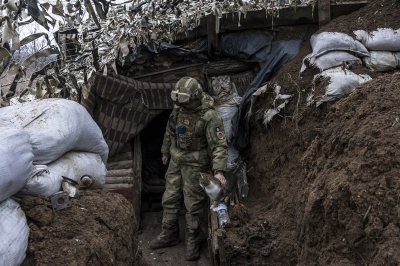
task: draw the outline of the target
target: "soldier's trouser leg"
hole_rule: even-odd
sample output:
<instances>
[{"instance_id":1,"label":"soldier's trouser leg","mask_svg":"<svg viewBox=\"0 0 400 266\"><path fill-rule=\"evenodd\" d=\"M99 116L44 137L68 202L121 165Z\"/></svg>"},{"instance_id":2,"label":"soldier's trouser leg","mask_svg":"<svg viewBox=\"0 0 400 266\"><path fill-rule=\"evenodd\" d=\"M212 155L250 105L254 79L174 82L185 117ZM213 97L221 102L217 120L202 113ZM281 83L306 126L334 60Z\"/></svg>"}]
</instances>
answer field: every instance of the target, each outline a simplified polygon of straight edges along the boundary
<instances>
[{"instance_id":1,"label":"soldier's trouser leg","mask_svg":"<svg viewBox=\"0 0 400 266\"><path fill-rule=\"evenodd\" d=\"M151 249L157 249L177 245L179 242L179 226L178 219L179 221L180 200L182 196L182 180L181 171L176 164L176 163L171 160L166 175L166 186L165 191L162 198L163 213L162 226L162 231L155 239L151 241L150 246Z\"/></svg>"},{"instance_id":2,"label":"soldier's trouser leg","mask_svg":"<svg viewBox=\"0 0 400 266\"><path fill-rule=\"evenodd\" d=\"M184 203L187 210L186 217L186 235L185 239L186 245L186 260L197 260L199 257L199 241L200 217L203 213L205 206L206 199L205 194L199 183L200 172L205 172L208 170L204 167L196 166L182 166L183 186Z\"/></svg>"}]
</instances>

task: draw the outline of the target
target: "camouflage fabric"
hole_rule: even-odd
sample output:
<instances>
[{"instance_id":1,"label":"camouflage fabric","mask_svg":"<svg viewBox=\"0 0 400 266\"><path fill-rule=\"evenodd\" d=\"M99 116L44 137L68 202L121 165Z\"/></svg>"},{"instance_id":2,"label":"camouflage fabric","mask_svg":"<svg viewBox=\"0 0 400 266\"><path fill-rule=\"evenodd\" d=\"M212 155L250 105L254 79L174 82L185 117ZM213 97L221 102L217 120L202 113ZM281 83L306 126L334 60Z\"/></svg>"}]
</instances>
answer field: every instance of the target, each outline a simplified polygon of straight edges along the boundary
<instances>
[{"instance_id":1,"label":"camouflage fabric","mask_svg":"<svg viewBox=\"0 0 400 266\"><path fill-rule=\"evenodd\" d=\"M189 94L191 99L201 99L203 91L200 84L198 83L196 79L189 77L182 77L175 85L175 91L178 91L182 93L185 93Z\"/></svg>"},{"instance_id":2,"label":"camouflage fabric","mask_svg":"<svg viewBox=\"0 0 400 266\"><path fill-rule=\"evenodd\" d=\"M199 166L179 165L171 159L165 178L166 178L166 189L162 198L162 205L165 213L170 214L179 214L180 206L180 200L184 194L184 203L188 214L190 215L201 214L205 206L206 196L199 184L199 180L200 172L208 171L207 168Z\"/></svg>"}]
</instances>

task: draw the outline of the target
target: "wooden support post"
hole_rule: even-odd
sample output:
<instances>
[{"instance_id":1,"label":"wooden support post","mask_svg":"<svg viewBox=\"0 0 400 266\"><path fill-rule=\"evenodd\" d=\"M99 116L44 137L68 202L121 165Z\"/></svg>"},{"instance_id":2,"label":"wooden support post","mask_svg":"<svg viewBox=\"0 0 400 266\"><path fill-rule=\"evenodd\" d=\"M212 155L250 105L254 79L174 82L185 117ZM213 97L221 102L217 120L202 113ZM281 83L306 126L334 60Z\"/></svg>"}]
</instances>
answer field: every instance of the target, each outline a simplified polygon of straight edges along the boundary
<instances>
[{"instance_id":1,"label":"wooden support post","mask_svg":"<svg viewBox=\"0 0 400 266\"><path fill-rule=\"evenodd\" d=\"M218 36L216 32L216 16L212 14L211 14L207 16L207 27L208 47L208 52L210 55L213 51L217 51L218 49Z\"/></svg>"},{"instance_id":2,"label":"wooden support post","mask_svg":"<svg viewBox=\"0 0 400 266\"><path fill-rule=\"evenodd\" d=\"M138 229L140 226L140 222L141 200L141 196L142 178L141 174L142 170L142 155L141 148L140 135L137 135L134 139L133 144L134 142L133 155L133 176L132 203L134 211L135 219L136 219L137 227Z\"/></svg>"},{"instance_id":3,"label":"wooden support post","mask_svg":"<svg viewBox=\"0 0 400 266\"><path fill-rule=\"evenodd\" d=\"M318 11L319 23L319 27L320 27L329 23L331 19L330 0L318 0Z\"/></svg>"},{"instance_id":4,"label":"wooden support post","mask_svg":"<svg viewBox=\"0 0 400 266\"><path fill-rule=\"evenodd\" d=\"M218 229L217 232L218 245L219 249L218 248L220 261L220 266L228 266L227 260L226 258L225 247L223 237L223 231L222 229Z\"/></svg>"}]
</instances>

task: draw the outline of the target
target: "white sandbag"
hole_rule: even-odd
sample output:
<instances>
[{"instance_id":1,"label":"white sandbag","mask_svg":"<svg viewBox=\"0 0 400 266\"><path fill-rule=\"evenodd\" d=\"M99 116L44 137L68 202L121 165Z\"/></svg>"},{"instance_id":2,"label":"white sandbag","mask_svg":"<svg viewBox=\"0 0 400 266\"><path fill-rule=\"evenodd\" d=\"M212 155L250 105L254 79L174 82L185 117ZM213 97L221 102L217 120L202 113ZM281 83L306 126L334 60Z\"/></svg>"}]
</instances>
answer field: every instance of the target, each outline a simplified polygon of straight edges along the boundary
<instances>
[{"instance_id":1,"label":"white sandbag","mask_svg":"<svg viewBox=\"0 0 400 266\"><path fill-rule=\"evenodd\" d=\"M400 29L394 30L390 28L379 28L374 31L368 32L364 30L358 30L354 31L357 40L361 41L369 50L380 51L400 51Z\"/></svg>"},{"instance_id":2,"label":"white sandbag","mask_svg":"<svg viewBox=\"0 0 400 266\"><path fill-rule=\"evenodd\" d=\"M34 158L34 164L47 164L55 160L67 152L73 150L90 152L99 154L102 158L105 164L108 156L108 147L103 137L101 130L84 107L76 102L64 99L42 99L24 103L19 105L0 108L0 119L8 121L16 125L21 126L29 133L33 150Z\"/></svg>"},{"instance_id":3,"label":"white sandbag","mask_svg":"<svg viewBox=\"0 0 400 266\"><path fill-rule=\"evenodd\" d=\"M0 265L5 266L17 266L21 265L24 260L26 256L26 250L28 245L29 229L25 215L18 203L11 199L8 199L0 203Z\"/></svg>"},{"instance_id":4,"label":"white sandbag","mask_svg":"<svg viewBox=\"0 0 400 266\"><path fill-rule=\"evenodd\" d=\"M238 157L239 159L239 152L232 146L231 145L228 149L228 154L227 167L227 171L232 171L236 168Z\"/></svg>"},{"instance_id":5,"label":"white sandbag","mask_svg":"<svg viewBox=\"0 0 400 266\"><path fill-rule=\"evenodd\" d=\"M96 181L91 185L89 189L101 189L105 185L107 170L101 158L98 154L83 152L69 152L64 155L52 163L51 163L40 173L31 178L26 185L17 195L18 196L24 195L43 196L47 197L61 190L61 186L63 180L62 175L78 182L83 175L89 175Z\"/></svg>"},{"instance_id":6,"label":"white sandbag","mask_svg":"<svg viewBox=\"0 0 400 266\"><path fill-rule=\"evenodd\" d=\"M303 64L300 72L302 72L308 67L306 66L313 67L314 67L322 71L335 67L342 65L343 62L347 62L351 64L360 64L361 66L362 62L361 59L345 51L332 51L317 57L312 54L307 55L303 60Z\"/></svg>"},{"instance_id":7,"label":"white sandbag","mask_svg":"<svg viewBox=\"0 0 400 266\"><path fill-rule=\"evenodd\" d=\"M29 137L29 134L22 129L15 128L11 123L0 123L0 130L1 134L0 143L0 202L8 198L25 186L29 179L35 172L35 168L33 164L33 157L32 148Z\"/></svg>"},{"instance_id":8,"label":"white sandbag","mask_svg":"<svg viewBox=\"0 0 400 266\"><path fill-rule=\"evenodd\" d=\"M365 66L374 71L381 72L390 71L400 67L400 53L395 53L388 51L371 51L370 53L370 57L368 57L364 58L364 59Z\"/></svg>"},{"instance_id":9,"label":"white sandbag","mask_svg":"<svg viewBox=\"0 0 400 266\"><path fill-rule=\"evenodd\" d=\"M234 96L228 101L221 104L215 106L215 108L220 115L223 121L226 138L229 144L232 139L232 120L239 108L241 97L237 96Z\"/></svg>"},{"instance_id":10,"label":"white sandbag","mask_svg":"<svg viewBox=\"0 0 400 266\"><path fill-rule=\"evenodd\" d=\"M323 32L321 33L312 35L311 40L310 40L313 52L313 56L317 57L322 55L331 51L345 51L352 52L362 57L369 56L369 52L368 51L363 44L356 40L355 40L350 36L346 34L338 32Z\"/></svg>"},{"instance_id":11,"label":"white sandbag","mask_svg":"<svg viewBox=\"0 0 400 266\"><path fill-rule=\"evenodd\" d=\"M348 70L343 70L339 67L324 71L319 74L314 76L314 84L320 79L324 79L329 80L329 85L325 89L325 95L316 97L314 101L317 107L324 102L336 100L344 97L354 91L357 86L372 79L369 75L363 74L358 75Z\"/></svg>"}]
</instances>

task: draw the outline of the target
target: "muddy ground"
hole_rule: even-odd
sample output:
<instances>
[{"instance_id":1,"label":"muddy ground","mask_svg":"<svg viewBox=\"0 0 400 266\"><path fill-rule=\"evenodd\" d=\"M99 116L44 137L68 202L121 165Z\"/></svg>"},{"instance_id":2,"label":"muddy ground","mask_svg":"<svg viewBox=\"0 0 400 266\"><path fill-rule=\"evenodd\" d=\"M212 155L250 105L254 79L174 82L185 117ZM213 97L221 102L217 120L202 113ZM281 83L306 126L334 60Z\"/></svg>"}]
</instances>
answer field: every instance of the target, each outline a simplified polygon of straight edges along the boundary
<instances>
[{"instance_id":1,"label":"muddy ground","mask_svg":"<svg viewBox=\"0 0 400 266\"><path fill-rule=\"evenodd\" d=\"M86 191L77 199L71 199L69 208L53 211L49 198L43 198L27 196L22 199L21 206L27 217L30 230L29 241L26 259L22 265L27 266L58 265L122 265L120 266L131 265L141 266L145 264L140 252L136 235L137 226L134 222L132 205L120 195L103 191Z\"/></svg>"},{"instance_id":2,"label":"muddy ground","mask_svg":"<svg viewBox=\"0 0 400 266\"><path fill-rule=\"evenodd\" d=\"M263 112L271 107L274 93L265 93L256 102L255 113L251 118L250 145L241 156L246 160L250 187L249 197L230 210L232 222L226 229L225 245L230 265L299 265L303 266L322 265L400 265L400 225L399 221L400 183L400 129L400 73L396 71L383 74L371 72L365 67L355 68L354 72L368 74L374 79L362 85L349 96L336 102L324 104L317 108L306 106L306 99L312 88L312 77L317 72L309 70L299 77L302 60L311 50L309 39L314 32L329 31L345 32L353 36L352 30L374 30L380 27L400 28L400 3L396 0L376 0L350 15L339 17L320 29L314 25L309 26L277 28L276 40L301 39L305 41L301 52L268 84L271 92L273 83L281 86L281 93L294 95L284 112L274 118L266 129L263 123ZM104 192L89 192L78 200L73 200L70 208L53 213L48 200L40 198L26 198L21 202L28 219L31 232L27 258L23 265L145 265L209 265L206 245L202 244L201 259L197 262L190 264L183 260L184 248L183 242L174 248L154 252L147 250L148 242L161 231L161 209L146 210L138 236L134 236L133 212L131 207L121 196Z\"/></svg>"},{"instance_id":3,"label":"muddy ground","mask_svg":"<svg viewBox=\"0 0 400 266\"><path fill-rule=\"evenodd\" d=\"M354 71L367 74L374 79L360 86L349 96L334 103L324 104L318 108L306 106L306 95L311 92L313 72L309 70L299 79L299 72L303 57L312 51L309 42L305 42L301 53L285 66L277 77L270 82L269 91L275 83L282 87L281 94L293 94L293 98L281 116L276 116L266 129L263 123L263 113L272 106L274 93L266 93L256 103L256 113L251 119L250 145L243 154L248 163L250 183L250 197L242 203L249 213L250 218L227 230L226 243L232 265L400 265L399 238L400 165L399 130L400 107L399 102L400 73L394 71L384 74L371 72L365 66ZM400 10L400 2L391 0L381 1L372 1L366 6L350 15L337 18L317 31L336 31L351 34L354 29L375 30L380 27L400 28L400 20L396 17Z\"/></svg>"}]
</instances>

